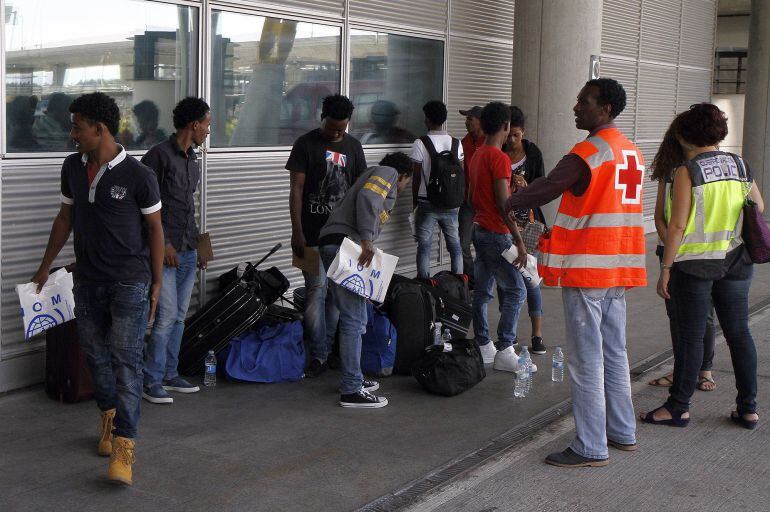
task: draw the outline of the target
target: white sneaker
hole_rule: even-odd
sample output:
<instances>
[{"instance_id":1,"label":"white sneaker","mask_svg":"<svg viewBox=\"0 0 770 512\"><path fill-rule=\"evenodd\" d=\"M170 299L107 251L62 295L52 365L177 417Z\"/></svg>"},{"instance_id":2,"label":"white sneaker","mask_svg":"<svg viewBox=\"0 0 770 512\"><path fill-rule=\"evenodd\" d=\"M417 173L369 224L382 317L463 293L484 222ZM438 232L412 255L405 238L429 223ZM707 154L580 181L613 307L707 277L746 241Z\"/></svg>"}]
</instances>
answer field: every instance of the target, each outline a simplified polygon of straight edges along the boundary
<instances>
[{"instance_id":1,"label":"white sneaker","mask_svg":"<svg viewBox=\"0 0 770 512\"><path fill-rule=\"evenodd\" d=\"M491 341L484 345L480 345L480 350L482 355L483 363L486 364L490 364L496 361L496 355L498 352L494 345L495 344Z\"/></svg>"},{"instance_id":2,"label":"white sneaker","mask_svg":"<svg viewBox=\"0 0 770 512\"><path fill-rule=\"evenodd\" d=\"M496 370L511 372L516 372L518 365L518 358L512 346L510 346L505 349L497 352L494 358L494 364L493 368Z\"/></svg>"}]
</instances>

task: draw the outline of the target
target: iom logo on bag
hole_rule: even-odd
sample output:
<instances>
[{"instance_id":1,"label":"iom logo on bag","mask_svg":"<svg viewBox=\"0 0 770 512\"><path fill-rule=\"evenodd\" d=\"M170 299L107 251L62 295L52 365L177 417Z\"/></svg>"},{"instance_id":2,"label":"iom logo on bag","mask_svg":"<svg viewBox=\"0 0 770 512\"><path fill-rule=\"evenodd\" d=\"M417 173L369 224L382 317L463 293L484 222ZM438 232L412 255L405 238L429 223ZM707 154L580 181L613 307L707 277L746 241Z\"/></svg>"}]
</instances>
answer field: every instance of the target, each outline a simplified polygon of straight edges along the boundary
<instances>
[{"instance_id":1,"label":"iom logo on bag","mask_svg":"<svg viewBox=\"0 0 770 512\"><path fill-rule=\"evenodd\" d=\"M65 317L61 309L54 307L52 312L58 315L60 319L55 318L53 315L45 313L34 316L27 326L24 338L28 339L46 330L66 321ZM32 307L33 311L37 313L43 310L43 304L40 302L35 302ZM62 300L60 295L56 295L51 298L52 305L55 306L60 304ZM22 308L21 313L24 318L24 309Z\"/></svg>"},{"instance_id":2,"label":"iom logo on bag","mask_svg":"<svg viewBox=\"0 0 770 512\"><path fill-rule=\"evenodd\" d=\"M371 269L369 276L366 276L359 274L365 271L365 267L357 263L355 265L352 260L348 260L348 265L351 269L356 268L359 273L353 273L347 277L343 279L340 285L345 288L358 295L371 298L374 292L374 280L379 279L381 274L379 270Z\"/></svg>"}]
</instances>

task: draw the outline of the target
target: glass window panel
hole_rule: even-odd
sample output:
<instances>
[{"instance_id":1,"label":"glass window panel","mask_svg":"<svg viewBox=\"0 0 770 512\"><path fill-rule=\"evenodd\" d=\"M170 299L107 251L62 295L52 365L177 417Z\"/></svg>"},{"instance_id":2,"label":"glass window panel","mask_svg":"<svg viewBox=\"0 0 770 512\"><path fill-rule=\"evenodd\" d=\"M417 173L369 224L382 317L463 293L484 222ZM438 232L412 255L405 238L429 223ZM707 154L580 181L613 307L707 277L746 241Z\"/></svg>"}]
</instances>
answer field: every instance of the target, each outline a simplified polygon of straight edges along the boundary
<instances>
[{"instance_id":1,"label":"glass window panel","mask_svg":"<svg viewBox=\"0 0 770 512\"><path fill-rule=\"evenodd\" d=\"M216 147L268 146L291 145L298 136L319 126L322 98L340 91L341 28L332 26L214 10L212 21L212 92L211 97L212 115L211 144Z\"/></svg>"},{"instance_id":2,"label":"glass window panel","mask_svg":"<svg viewBox=\"0 0 770 512\"><path fill-rule=\"evenodd\" d=\"M115 98L121 110L121 122L118 140L129 149L144 149L162 140L173 131L172 111L177 101L197 92L197 8L137 0L6 0L6 24L5 29L6 61L7 141L7 152L69 151L75 149L68 137L70 120L68 108L73 99L84 93L101 91ZM119 21L114 13L120 13Z\"/></svg>"},{"instance_id":3,"label":"glass window panel","mask_svg":"<svg viewBox=\"0 0 770 512\"><path fill-rule=\"evenodd\" d=\"M365 144L386 143L410 144L416 137L425 133L423 106L428 100L443 99L444 43L441 41L375 32L351 30L351 58L350 97L356 107L350 123L350 132Z\"/></svg>"}]
</instances>

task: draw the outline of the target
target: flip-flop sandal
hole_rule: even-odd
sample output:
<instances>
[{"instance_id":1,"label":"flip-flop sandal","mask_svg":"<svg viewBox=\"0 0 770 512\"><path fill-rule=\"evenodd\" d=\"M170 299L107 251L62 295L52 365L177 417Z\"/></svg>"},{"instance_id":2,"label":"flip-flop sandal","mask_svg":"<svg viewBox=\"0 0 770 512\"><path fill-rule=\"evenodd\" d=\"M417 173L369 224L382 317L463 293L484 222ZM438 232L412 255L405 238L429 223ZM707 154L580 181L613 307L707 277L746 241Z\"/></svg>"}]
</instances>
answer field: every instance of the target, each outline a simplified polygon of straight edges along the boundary
<instances>
[{"instance_id":1,"label":"flip-flop sandal","mask_svg":"<svg viewBox=\"0 0 770 512\"><path fill-rule=\"evenodd\" d=\"M716 390L716 381L711 377L701 376L698 378L697 389L706 392L710 392ZM710 383L714 385L714 387L710 389L704 387L705 383Z\"/></svg>"},{"instance_id":2,"label":"flip-flop sandal","mask_svg":"<svg viewBox=\"0 0 770 512\"><path fill-rule=\"evenodd\" d=\"M672 379L667 376L663 376L649 381L647 384L651 386L668 388L673 385Z\"/></svg>"}]
</instances>

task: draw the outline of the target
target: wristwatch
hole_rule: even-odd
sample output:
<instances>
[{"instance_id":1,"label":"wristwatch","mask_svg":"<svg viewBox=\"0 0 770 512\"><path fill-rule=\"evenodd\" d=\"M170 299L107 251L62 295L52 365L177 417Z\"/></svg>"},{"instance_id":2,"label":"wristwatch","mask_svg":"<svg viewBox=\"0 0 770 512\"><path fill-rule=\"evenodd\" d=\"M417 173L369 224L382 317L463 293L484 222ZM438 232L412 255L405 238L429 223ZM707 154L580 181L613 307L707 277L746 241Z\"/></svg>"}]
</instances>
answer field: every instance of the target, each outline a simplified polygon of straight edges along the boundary
<instances>
[{"instance_id":1,"label":"wristwatch","mask_svg":"<svg viewBox=\"0 0 770 512\"><path fill-rule=\"evenodd\" d=\"M661 263L660 267L661 271L666 270L671 270L672 268L672 266L664 265L666 264Z\"/></svg>"}]
</instances>

